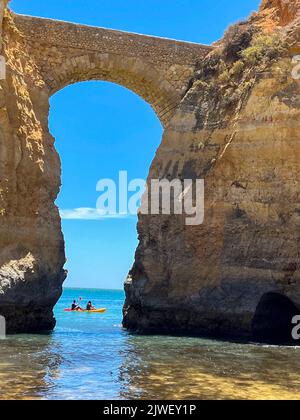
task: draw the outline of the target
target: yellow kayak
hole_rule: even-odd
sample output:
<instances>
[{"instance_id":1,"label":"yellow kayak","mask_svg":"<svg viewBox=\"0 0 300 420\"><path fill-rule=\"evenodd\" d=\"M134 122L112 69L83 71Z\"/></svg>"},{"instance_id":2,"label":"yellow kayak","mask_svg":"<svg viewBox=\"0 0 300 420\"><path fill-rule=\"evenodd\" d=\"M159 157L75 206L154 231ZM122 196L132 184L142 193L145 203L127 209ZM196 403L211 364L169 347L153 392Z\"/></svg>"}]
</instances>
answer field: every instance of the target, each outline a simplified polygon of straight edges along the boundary
<instances>
[{"instance_id":1,"label":"yellow kayak","mask_svg":"<svg viewBox=\"0 0 300 420\"><path fill-rule=\"evenodd\" d=\"M99 309L92 310L88 311L86 310L83 312L96 313L104 313L108 310L105 308L101 308Z\"/></svg>"},{"instance_id":2,"label":"yellow kayak","mask_svg":"<svg viewBox=\"0 0 300 420\"><path fill-rule=\"evenodd\" d=\"M105 308L98 309L92 310L86 310L76 311L78 310L72 311L74 310L68 308L63 311L67 312L84 313L104 313L108 310Z\"/></svg>"}]
</instances>

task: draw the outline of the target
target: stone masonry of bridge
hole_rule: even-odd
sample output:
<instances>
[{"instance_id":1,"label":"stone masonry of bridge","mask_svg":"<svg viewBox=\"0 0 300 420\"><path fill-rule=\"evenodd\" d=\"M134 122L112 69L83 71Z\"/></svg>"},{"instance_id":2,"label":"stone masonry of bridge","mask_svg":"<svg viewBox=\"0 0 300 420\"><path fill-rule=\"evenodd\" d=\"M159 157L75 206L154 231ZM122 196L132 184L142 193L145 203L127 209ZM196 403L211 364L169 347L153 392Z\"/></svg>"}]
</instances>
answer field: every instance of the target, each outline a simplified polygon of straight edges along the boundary
<instances>
[{"instance_id":1,"label":"stone masonry of bridge","mask_svg":"<svg viewBox=\"0 0 300 420\"><path fill-rule=\"evenodd\" d=\"M15 15L14 20L19 31L25 37L28 49L49 89L50 95L72 83L88 80L103 80L117 83L128 88L142 97L152 106L162 123L166 125L174 113L187 89L197 63L202 60L212 50L210 46L124 32L27 16Z\"/></svg>"}]
</instances>

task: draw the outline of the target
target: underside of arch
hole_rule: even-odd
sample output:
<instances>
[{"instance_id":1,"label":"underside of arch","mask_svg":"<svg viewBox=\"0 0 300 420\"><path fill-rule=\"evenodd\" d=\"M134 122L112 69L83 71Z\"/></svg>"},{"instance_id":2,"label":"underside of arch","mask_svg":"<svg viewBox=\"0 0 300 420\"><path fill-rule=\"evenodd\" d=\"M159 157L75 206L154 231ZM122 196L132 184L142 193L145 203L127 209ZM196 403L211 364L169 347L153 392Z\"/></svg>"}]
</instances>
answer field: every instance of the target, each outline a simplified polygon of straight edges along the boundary
<instances>
[{"instance_id":1,"label":"underside of arch","mask_svg":"<svg viewBox=\"0 0 300 420\"><path fill-rule=\"evenodd\" d=\"M53 69L50 74L45 74L45 81L49 88L51 94L55 93L68 85L83 81L100 80L116 83L125 87L133 91L149 103L164 126L170 120L181 100L180 94L176 92L172 86L165 80L161 76L154 68L147 67L142 60L118 56L110 54L87 54L67 59L63 64Z\"/></svg>"}]
</instances>

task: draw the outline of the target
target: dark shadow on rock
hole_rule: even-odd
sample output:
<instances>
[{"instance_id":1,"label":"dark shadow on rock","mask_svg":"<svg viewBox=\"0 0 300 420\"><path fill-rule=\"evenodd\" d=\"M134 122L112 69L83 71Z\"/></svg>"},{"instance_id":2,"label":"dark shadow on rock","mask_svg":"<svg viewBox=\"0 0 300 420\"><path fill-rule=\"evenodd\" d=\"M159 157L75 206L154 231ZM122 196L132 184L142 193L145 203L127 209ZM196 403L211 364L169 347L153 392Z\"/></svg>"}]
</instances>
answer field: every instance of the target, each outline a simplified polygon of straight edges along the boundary
<instances>
[{"instance_id":1,"label":"dark shadow on rock","mask_svg":"<svg viewBox=\"0 0 300 420\"><path fill-rule=\"evenodd\" d=\"M261 299L257 307L252 323L252 327L253 337L256 341L269 344L291 344L295 345L299 344L292 339L292 331L293 327L292 320L295 315L300 315L300 311L292 301L287 297L278 293L266 293Z\"/></svg>"}]
</instances>

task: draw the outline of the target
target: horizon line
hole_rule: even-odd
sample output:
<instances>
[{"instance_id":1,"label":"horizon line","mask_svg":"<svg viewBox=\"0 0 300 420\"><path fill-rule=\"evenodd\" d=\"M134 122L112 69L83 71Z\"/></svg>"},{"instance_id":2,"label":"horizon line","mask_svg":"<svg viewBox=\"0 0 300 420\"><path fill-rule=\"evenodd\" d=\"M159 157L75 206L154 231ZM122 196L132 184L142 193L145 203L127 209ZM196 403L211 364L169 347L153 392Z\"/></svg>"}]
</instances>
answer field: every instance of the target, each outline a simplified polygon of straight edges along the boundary
<instances>
[{"instance_id":1,"label":"horizon line","mask_svg":"<svg viewBox=\"0 0 300 420\"><path fill-rule=\"evenodd\" d=\"M73 286L75 287L69 286L63 286L63 290L69 289L76 290L97 290L114 291L124 291L124 289L122 287L121 289L107 288L101 287L103 288L93 287L85 287Z\"/></svg>"}]
</instances>

